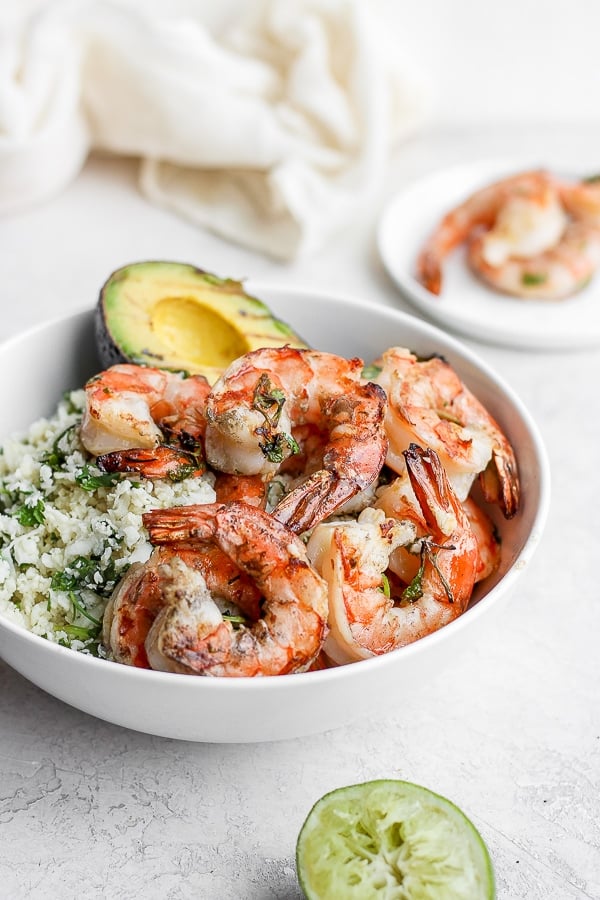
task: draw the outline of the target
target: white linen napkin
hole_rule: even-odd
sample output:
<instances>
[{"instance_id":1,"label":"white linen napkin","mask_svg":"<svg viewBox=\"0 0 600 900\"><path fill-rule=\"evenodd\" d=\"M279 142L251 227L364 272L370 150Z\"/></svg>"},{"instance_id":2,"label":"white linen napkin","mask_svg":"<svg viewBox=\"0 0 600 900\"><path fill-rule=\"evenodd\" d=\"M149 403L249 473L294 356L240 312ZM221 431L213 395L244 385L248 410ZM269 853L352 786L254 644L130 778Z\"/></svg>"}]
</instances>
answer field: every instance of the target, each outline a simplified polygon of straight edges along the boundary
<instances>
[{"instance_id":1,"label":"white linen napkin","mask_svg":"<svg viewBox=\"0 0 600 900\"><path fill-rule=\"evenodd\" d=\"M208 4L196 1L183 10L168 2L136 3L131 0L61 0L44 4L32 18L0 22L0 212L9 212L53 195L77 175L91 148L141 157L140 186L146 196L229 239L284 260L315 250L355 215L380 182L393 141L410 134L422 122L427 100L421 82L385 50L387 40L373 7L358 0L255 0L243 3L231 23L217 30L208 26Z\"/></svg>"}]
</instances>

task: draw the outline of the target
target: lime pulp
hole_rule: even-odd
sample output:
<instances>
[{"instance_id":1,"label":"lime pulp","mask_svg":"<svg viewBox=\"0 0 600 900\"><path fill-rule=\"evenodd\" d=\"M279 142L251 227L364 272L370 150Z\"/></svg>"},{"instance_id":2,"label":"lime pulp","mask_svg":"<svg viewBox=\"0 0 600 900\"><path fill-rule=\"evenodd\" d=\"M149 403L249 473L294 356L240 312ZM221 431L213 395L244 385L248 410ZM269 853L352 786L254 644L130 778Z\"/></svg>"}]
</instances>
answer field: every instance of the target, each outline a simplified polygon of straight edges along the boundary
<instances>
[{"instance_id":1,"label":"lime pulp","mask_svg":"<svg viewBox=\"0 0 600 900\"><path fill-rule=\"evenodd\" d=\"M495 884L491 859L479 832L461 810L448 800L424 787L400 780L377 780L337 789L318 800L307 816L297 841L296 860L298 878L307 900L495 900Z\"/></svg>"}]
</instances>

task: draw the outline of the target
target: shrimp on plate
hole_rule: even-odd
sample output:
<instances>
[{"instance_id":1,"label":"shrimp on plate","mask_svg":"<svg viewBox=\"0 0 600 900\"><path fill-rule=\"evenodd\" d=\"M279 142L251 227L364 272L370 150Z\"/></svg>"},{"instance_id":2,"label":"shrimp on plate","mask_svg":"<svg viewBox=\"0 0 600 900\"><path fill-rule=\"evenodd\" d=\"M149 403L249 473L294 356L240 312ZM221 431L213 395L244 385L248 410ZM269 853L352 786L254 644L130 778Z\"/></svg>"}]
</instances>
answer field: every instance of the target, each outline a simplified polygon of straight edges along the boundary
<instances>
[{"instance_id":1,"label":"shrimp on plate","mask_svg":"<svg viewBox=\"0 0 600 900\"><path fill-rule=\"evenodd\" d=\"M565 222L562 232L552 243L545 247L532 244L521 248L521 253L513 250L502 255L489 252L502 217L511 215L510 202L500 212L495 226L490 230L476 229L468 241L467 260L474 272L493 288L507 294L519 297L552 300L560 300L575 294L587 285L600 265L600 182L594 180L571 182L556 178L554 182L555 195L562 209ZM527 216L515 208L513 217L526 233L534 234L535 229L528 220Z\"/></svg>"},{"instance_id":2,"label":"shrimp on plate","mask_svg":"<svg viewBox=\"0 0 600 900\"><path fill-rule=\"evenodd\" d=\"M505 517L510 518L519 510L520 488L516 459L510 443L498 424L466 386L449 364L439 357L421 360L405 348L393 347L384 352L374 365L380 370L374 379L385 389L388 401L384 422L389 444L386 464L400 475L405 469L404 451L414 442L430 447L437 453L460 500L466 500L475 477L479 477L485 500L499 505Z\"/></svg>"},{"instance_id":3,"label":"shrimp on plate","mask_svg":"<svg viewBox=\"0 0 600 900\"><path fill-rule=\"evenodd\" d=\"M345 502L374 482L380 472L387 450L387 440L383 426L386 398L381 386L360 379L364 363L358 359L348 360L328 353L284 347L252 351L234 362L214 386L208 398L205 449L208 462L215 469L241 475L274 474L290 456L301 449L293 433L302 426L313 425L322 435L322 450L318 469L314 468L280 500L271 514L297 534L305 531L329 516Z\"/></svg>"},{"instance_id":4,"label":"shrimp on plate","mask_svg":"<svg viewBox=\"0 0 600 900\"><path fill-rule=\"evenodd\" d=\"M131 364L117 364L91 378L85 386L85 406L80 432L81 441L86 449L95 456L100 467L108 471L135 471L150 477L171 477L181 467L202 469L198 457L206 427L205 408L210 385L203 376L194 375L189 377L159 369Z\"/></svg>"},{"instance_id":5,"label":"shrimp on plate","mask_svg":"<svg viewBox=\"0 0 600 900\"><path fill-rule=\"evenodd\" d=\"M559 181L558 188L563 205L566 210L573 219L587 225L600 228L600 176L595 176L575 182L564 180Z\"/></svg>"},{"instance_id":6,"label":"shrimp on plate","mask_svg":"<svg viewBox=\"0 0 600 900\"><path fill-rule=\"evenodd\" d=\"M142 517L153 543L173 545L180 541L215 544L251 580L262 596L261 615L255 622L237 627L223 617L202 574L177 557L159 570L161 607L146 638L146 649L152 669L224 677L275 675L307 671L318 659L327 631L328 592L326 583L309 562L303 542L269 514L243 502L233 502L227 505L212 504L151 511Z\"/></svg>"},{"instance_id":7,"label":"shrimp on plate","mask_svg":"<svg viewBox=\"0 0 600 900\"><path fill-rule=\"evenodd\" d=\"M447 213L423 246L417 261L417 278L432 294L441 294L443 265L449 254L460 245L466 242L476 229L482 229L482 252L489 265L500 265L510 256L531 256L547 250L556 244L562 236L568 220L562 204L556 181L549 173L541 170L514 175L478 190L457 207Z\"/></svg>"},{"instance_id":8,"label":"shrimp on plate","mask_svg":"<svg viewBox=\"0 0 600 900\"><path fill-rule=\"evenodd\" d=\"M571 296L581 290L588 284L600 265L600 227L592 226L580 221L573 221L568 224L562 237L556 244L543 252L534 255L520 257L512 256L499 263L490 263L486 253L486 242L488 235L484 232L475 233L468 243L467 260L474 272L493 288L503 293L522 298L531 298L549 300L561 300Z\"/></svg>"},{"instance_id":9,"label":"shrimp on plate","mask_svg":"<svg viewBox=\"0 0 600 900\"><path fill-rule=\"evenodd\" d=\"M334 661L341 664L382 654L406 645L443 627L465 611L471 597L477 565L477 546L466 515L450 484L435 452L412 445L406 452L407 472L421 515L403 520L387 516L381 508L364 510L355 523L322 524L315 529L306 549L329 584L329 634L325 643L325 652ZM420 561L415 578L394 597L396 582L389 574L390 558L399 547L413 542L417 536L420 540Z\"/></svg>"},{"instance_id":10,"label":"shrimp on plate","mask_svg":"<svg viewBox=\"0 0 600 900\"><path fill-rule=\"evenodd\" d=\"M151 668L147 650L147 638L154 621L164 605L162 586L163 569L177 558L188 568L200 573L215 602L234 616L238 614L252 621L259 619L261 595L254 584L218 546L194 542L178 542L177 544L165 545L155 548L147 562L134 562L116 587L104 613L103 626L103 643L117 662L143 668Z\"/></svg>"}]
</instances>

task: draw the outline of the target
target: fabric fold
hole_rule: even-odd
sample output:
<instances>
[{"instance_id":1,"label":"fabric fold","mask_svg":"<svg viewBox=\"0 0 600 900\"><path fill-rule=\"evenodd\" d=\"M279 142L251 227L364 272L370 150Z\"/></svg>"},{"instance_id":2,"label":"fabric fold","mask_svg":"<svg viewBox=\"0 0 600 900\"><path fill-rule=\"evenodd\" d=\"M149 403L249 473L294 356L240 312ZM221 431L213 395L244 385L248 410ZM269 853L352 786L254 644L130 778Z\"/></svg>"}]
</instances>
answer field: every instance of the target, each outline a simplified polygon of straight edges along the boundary
<instances>
[{"instance_id":1,"label":"fabric fold","mask_svg":"<svg viewBox=\"0 0 600 900\"><path fill-rule=\"evenodd\" d=\"M227 28L210 31L204 3L195 3L194 14L174 13L166 1L146 8L143 4L113 0L61 1L49 4L27 21L1 27L0 45L0 212L9 212L51 196L76 176L91 148L141 158L140 189L151 200L228 239L284 260L317 250L359 210L380 183L394 139L410 134L422 123L427 106L421 82L408 75L384 51L377 16L358 0L258 0L240 5L240 13Z\"/></svg>"}]
</instances>

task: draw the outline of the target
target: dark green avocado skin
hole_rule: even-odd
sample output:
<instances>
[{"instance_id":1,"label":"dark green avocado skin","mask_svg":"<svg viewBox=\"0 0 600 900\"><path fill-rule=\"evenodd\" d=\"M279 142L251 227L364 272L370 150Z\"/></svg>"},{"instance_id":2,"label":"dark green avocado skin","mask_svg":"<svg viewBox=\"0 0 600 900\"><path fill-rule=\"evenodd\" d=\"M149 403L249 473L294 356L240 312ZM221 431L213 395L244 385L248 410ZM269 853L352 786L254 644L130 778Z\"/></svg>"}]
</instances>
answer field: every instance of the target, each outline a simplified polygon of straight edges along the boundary
<instances>
[{"instance_id":1,"label":"dark green avocado skin","mask_svg":"<svg viewBox=\"0 0 600 900\"><path fill-rule=\"evenodd\" d=\"M106 324L102 300L101 296L96 306L94 314L94 329L96 345L99 358L102 368L109 368L114 365L128 362L127 358L122 354L118 347L112 339Z\"/></svg>"}]
</instances>

